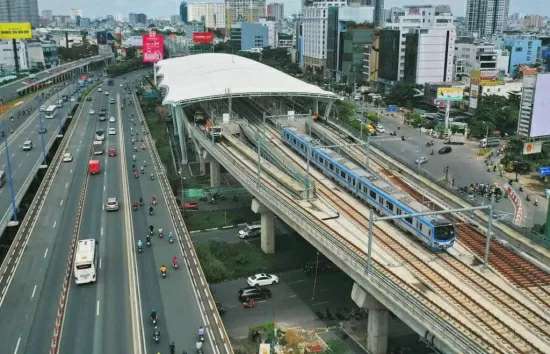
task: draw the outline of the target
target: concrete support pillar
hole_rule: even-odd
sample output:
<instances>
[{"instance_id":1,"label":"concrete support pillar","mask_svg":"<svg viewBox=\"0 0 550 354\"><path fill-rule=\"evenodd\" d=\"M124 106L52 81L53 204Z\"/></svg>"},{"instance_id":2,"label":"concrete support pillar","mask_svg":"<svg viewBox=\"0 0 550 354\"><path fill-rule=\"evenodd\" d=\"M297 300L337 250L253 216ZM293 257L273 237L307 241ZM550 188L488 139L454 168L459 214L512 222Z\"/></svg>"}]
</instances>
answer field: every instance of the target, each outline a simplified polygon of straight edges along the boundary
<instances>
[{"instance_id":1,"label":"concrete support pillar","mask_svg":"<svg viewBox=\"0 0 550 354\"><path fill-rule=\"evenodd\" d=\"M210 170L210 186L213 188L218 187L220 186L221 178L221 171L219 162L218 162L211 157L209 162Z\"/></svg>"},{"instance_id":2,"label":"concrete support pillar","mask_svg":"<svg viewBox=\"0 0 550 354\"><path fill-rule=\"evenodd\" d=\"M353 301L361 308L366 308L368 312L367 337L367 348L370 354L386 354L388 346L388 337L390 313L385 307L356 283L354 283L351 296Z\"/></svg>"},{"instance_id":3,"label":"concrete support pillar","mask_svg":"<svg viewBox=\"0 0 550 354\"><path fill-rule=\"evenodd\" d=\"M275 234L274 225L275 215L268 209L264 206L256 199L252 199L252 203L251 207L252 211L256 213L260 213L261 217L261 248L264 253L269 254L275 254Z\"/></svg>"},{"instance_id":4,"label":"concrete support pillar","mask_svg":"<svg viewBox=\"0 0 550 354\"><path fill-rule=\"evenodd\" d=\"M184 119L183 112L183 108L180 106L173 106L172 116L175 124L174 125L176 128L176 134L178 137L182 159L182 164L184 165L188 163L187 149L187 145L185 131L185 125L183 121Z\"/></svg>"}]
</instances>

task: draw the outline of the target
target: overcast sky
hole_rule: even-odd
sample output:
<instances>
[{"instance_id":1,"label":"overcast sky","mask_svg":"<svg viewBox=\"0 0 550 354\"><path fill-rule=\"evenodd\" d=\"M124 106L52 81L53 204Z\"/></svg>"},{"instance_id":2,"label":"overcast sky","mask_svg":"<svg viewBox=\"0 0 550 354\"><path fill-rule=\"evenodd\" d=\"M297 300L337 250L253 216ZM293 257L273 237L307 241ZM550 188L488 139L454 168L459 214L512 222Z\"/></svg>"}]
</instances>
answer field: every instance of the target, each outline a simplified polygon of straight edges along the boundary
<instances>
[{"instance_id":1,"label":"overcast sky","mask_svg":"<svg viewBox=\"0 0 550 354\"><path fill-rule=\"evenodd\" d=\"M88 17L104 16L108 14L116 15L127 17L129 12L142 12L151 17L166 16L177 14L180 0L38 0L39 10L49 9L53 10L54 14L70 14L71 8L81 9L83 16ZM510 13L518 12L524 14L538 14L546 16L550 16L550 0L511 0L511 6ZM393 6L423 4L450 4L454 14L458 16L464 15L464 11L466 0L385 0L385 8L389 8ZM285 3L285 11L286 15L299 12L301 0L277 0ZM274 1L268 0L269 3Z\"/></svg>"}]
</instances>

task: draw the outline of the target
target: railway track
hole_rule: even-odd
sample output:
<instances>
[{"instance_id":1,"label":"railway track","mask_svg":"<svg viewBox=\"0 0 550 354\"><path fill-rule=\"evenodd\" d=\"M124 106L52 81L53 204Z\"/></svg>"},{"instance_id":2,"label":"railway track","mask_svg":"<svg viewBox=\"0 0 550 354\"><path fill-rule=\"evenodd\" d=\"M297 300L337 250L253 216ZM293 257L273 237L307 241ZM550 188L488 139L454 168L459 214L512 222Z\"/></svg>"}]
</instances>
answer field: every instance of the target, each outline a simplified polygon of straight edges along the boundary
<instances>
[{"instance_id":1,"label":"railway track","mask_svg":"<svg viewBox=\"0 0 550 354\"><path fill-rule=\"evenodd\" d=\"M404 281L389 267L375 260L374 261L375 267L383 273L386 277L420 301L428 308L465 335L474 340L479 346L483 348L483 352L492 353L511 353L513 352L522 353L521 348L517 348L514 343L506 345L512 347L516 349L510 350L502 349L502 343L496 343L488 338L473 331L470 326L460 321L447 310L432 300L421 290L412 286ZM232 156L236 166L241 166L238 170L243 171L248 170L252 175L256 168L256 163L252 161L246 161L242 159L240 155L232 151L230 147L226 146L222 144L218 144L225 154ZM357 255L363 259L367 259L364 251L339 235L339 231L333 226L326 222L323 222L325 227L328 228L333 236L343 243ZM270 186L275 190L279 190L278 185L262 175L262 182ZM290 205L296 203L293 197L280 193ZM311 217L316 218L310 211L305 210ZM504 337L503 342L508 342Z\"/></svg>"},{"instance_id":2,"label":"railway track","mask_svg":"<svg viewBox=\"0 0 550 354\"><path fill-rule=\"evenodd\" d=\"M410 248L405 246L394 237L377 226L375 226L376 241L402 261L426 284L430 285L432 289L438 289L441 295L450 300L465 313L469 314L468 318L481 326L495 338L499 338L499 342L510 352L524 353L537 352L537 348L531 344L531 340L523 338L512 328L500 320L488 309L471 295L462 290L443 275L435 271L433 267ZM528 328L548 340L548 335L550 331L550 324L547 319L539 315L531 308L516 300L512 296L501 290L493 283L459 261L451 257L441 256L437 256L462 279L473 285L495 304L502 308L506 308L511 317L516 319ZM326 185L326 179L315 178L319 193L339 207L367 232L368 228L368 215L360 212L342 197L342 193L336 193ZM277 147L296 163L300 163L296 154L290 155L286 149L282 148L282 142L277 139ZM271 132L278 137L277 133L270 128Z\"/></svg>"},{"instance_id":3,"label":"railway track","mask_svg":"<svg viewBox=\"0 0 550 354\"><path fill-rule=\"evenodd\" d=\"M550 275L535 265L512 251L493 239L491 242L491 252L488 264L519 288L528 296L541 306L550 307L550 291L546 288L550 283ZM455 217L458 225L458 241L473 252L480 258L484 256L486 237L472 226L463 224L463 222ZM435 210L439 210L439 207L425 198L425 196L405 182L402 177L395 173L384 168L376 158L371 158L379 167L387 178L399 187L409 193L418 201ZM358 161L363 152L356 147L350 146L348 152L351 158ZM333 129L325 127L337 139L342 143L350 143L340 132L335 132Z\"/></svg>"}]
</instances>

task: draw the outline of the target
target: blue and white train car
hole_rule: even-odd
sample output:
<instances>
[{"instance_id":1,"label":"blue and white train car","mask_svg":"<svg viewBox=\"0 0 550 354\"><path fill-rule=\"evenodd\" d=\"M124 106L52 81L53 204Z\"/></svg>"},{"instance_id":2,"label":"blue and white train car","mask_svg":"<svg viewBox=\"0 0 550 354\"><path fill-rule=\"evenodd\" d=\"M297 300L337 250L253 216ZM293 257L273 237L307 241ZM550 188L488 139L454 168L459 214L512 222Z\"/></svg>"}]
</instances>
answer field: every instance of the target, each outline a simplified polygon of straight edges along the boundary
<instances>
[{"instance_id":1,"label":"blue and white train car","mask_svg":"<svg viewBox=\"0 0 550 354\"><path fill-rule=\"evenodd\" d=\"M345 158L333 150L315 146L309 136L299 133L293 128L283 128L281 132L283 141L304 158L309 156L310 162L326 175L345 188L358 198L376 209L383 215L399 215L431 211L413 198L409 194L395 188L391 185ZM409 232L433 250L443 250L453 246L455 239L455 230L453 224L443 216L437 215L410 217L394 220L395 225Z\"/></svg>"}]
</instances>

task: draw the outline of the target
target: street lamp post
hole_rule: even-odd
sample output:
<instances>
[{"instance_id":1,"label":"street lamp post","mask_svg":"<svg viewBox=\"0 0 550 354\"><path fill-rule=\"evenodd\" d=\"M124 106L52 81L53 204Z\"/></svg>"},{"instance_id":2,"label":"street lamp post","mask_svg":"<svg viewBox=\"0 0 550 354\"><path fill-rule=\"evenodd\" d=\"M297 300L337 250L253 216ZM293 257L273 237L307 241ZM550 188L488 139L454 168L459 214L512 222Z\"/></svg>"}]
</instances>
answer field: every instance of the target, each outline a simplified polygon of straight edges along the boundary
<instances>
[{"instance_id":1,"label":"street lamp post","mask_svg":"<svg viewBox=\"0 0 550 354\"><path fill-rule=\"evenodd\" d=\"M8 187L10 192L11 202L12 215L11 220L11 225L15 226L18 225L17 216L17 211L15 190L13 184L13 179L11 163L8 145L8 137L5 129L7 124L4 122L2 126L2 130L0 130L0 138L4 138L5 149L6 157L6 164L8 180Z\"/></svg>"}]
</instances>

